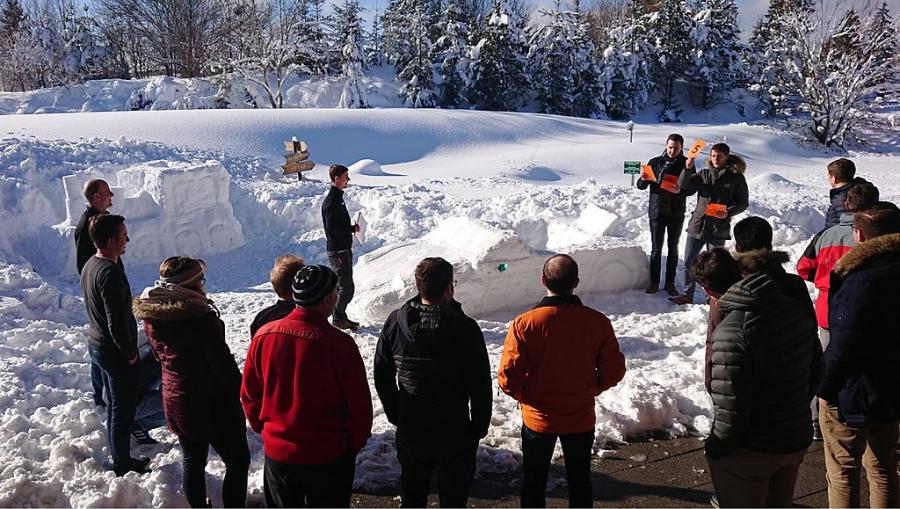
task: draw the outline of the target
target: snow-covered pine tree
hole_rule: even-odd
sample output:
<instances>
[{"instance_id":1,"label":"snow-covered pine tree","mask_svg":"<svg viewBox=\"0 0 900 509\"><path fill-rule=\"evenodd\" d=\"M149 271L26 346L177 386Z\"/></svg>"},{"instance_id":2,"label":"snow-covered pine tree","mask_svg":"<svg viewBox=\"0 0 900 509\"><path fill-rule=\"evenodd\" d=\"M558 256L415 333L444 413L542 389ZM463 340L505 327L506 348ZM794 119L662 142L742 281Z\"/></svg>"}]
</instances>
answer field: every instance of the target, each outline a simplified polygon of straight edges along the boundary
<instances>
[{"instance_id":1,"label":"snow-covered pine tree","mask_svg":"<svg viewBox=\"0 0 900 509\"><path fill-rule=\"evenodd\" d=\"M573 56L573 65L577 70L575 77L574 112L576 116L591 118L606 117L602 99L609 91L608 83L603 79L603 74L599 64L598 53L590 33L591 28L588 13L582 12L579 8L579 1L575 0L576 7L573 13L573 18L576 50Z\"/></svg>"},{"instance_id":2,"label":"snow-covered pine tree","mask_svg":"<svg viewBox=\"0 0 900 509\"><path fill-rule=\"evenodd\" d=\"M601 62L601 82L607 91L603 98L606 114L615 119L628 119L643 107L649 99L652 83L649 63L654 50L647 38L647 26L650 15L644 11L644 5L638 2L633 2L629 4L627 17L619 27L610 29L611 44L604 50Z\"/></svg>"},{"instance_id":3,"label":"snow-covered pine tree","mask_svg":"<svg viewBox=\"0 0 900 509\"><path fill-rule=\"evenodd\" d=\"M468 56L469 48L466 38L468 27L462 11L454 0L450 0L441 18L439 25L441 33L433 47L433 59L437 66L438 77L436 84L438 91L438 105L443 108L458 108L464 105L466 101L468 77L466 73L468 68Z\"/></svg>"},{"instance_id":4,"label":"snow-covered pine tree","mask_svg":"<svg viewBox=\"0 0 900 509\"><path fill-rule=\"evenodd\" d=\"M343 55L342 70L345 82L339 104L340 108L364 108L368 107L362 83L362 75L365 57L363 51L361 38L362 34L361 26L362 21L359 15L359 9L358 0L345 0L343 8L345 12L353 12L354 7L348 4L355 4L356 16L346 18L349 24L346 28L347 39L343 49Z\"/></svg>"},{"instance_id":5,"label":"snow-covered pine tree","mask_svg":"<svg viewBox=\"0 0 900 509\"><path fill-rule=\"evenodd\" d=\"M328 18L324 13L324 0L296 0L295 9L295 24L297 31L297 46L303 49L297 56L298 62L304 71L317 75L328 74L328 41L326 36Z\"/></svg>"},{"instance_id":6,"label":"snow-covered pine tree","mask_svg":"<svg viewBox=\"0 0 900 509\"><path fill-rule=\"evenodd\" d=\"M897 92L900 88L900 65L894 57L900 52L900 40L896 23L886 2L882 4L874 13L871 21L863 32L864 39L878 38L885 34L886 42L883 48L874 51L874 65L879 66L892 66L893 73L885 79L885 83L873 85L878 89L876 93L880 98L889 95L891 90Z\"/></svg>"},{"instance_id":7,"label":"snow-covered pine tree","mask_svg":"<svg viewBox=\"0 0 900 509\"><path fill-rule=\"evenodd\" d=\"M343 75L344 64L347 60L346 51L346 46L352 38L358 44L365 44L361 16L362 8L357 0L344 0L340 3L336 3L333 7L333 11L328 20L328 67L334 69L339 69ZM364 53L360 52L356 58L360 59L360 63L365 67Z\"/></svg>"},{"instance_id":8,"label":"snow-covered pine tree","mask_svg":"<svg viewBox=\"0 0 900 509\"><path fill-rule=\"evenodd\" d=\"M406 67L414 51L412 41L414 34L411 26L409 13L423 8L421 0L389 0L387 7L381 17L383 51L388 62L393 65L398 73Z\"/></svg>"},{"instance_id":9,"label":"snow-covered pine tree","mask_svg":"<svg viewBox=\"0 0 900 509\"><path fill-rule=\"evenodd\" d=\"M577 49L574 45L575 41L574 26L568 12L561 11L560 0L556 0L555 11L542 10L538 13L549 20L544 24L535 27L530 31L528 55L529 73L531 77L532 87L536 94L542 112L563 115L573 115L576 74L578 70L572 64L572 56Z\"/></svg>"},{"instance_id":10,"label":"snow-covered pine tree","mask_svg":"<svg viewBox=\"0 0 900 509\"><path fill-rule=\"evenodd\" d=\"M699 101L703 108L709 108L723 100L727 92L742 84L745 78L741 56L742 48L737 20L738 11L735 0L697 0L694 6L694 27L691 33L693 41L691 80L699 93Z\"/></svg>"},{"instance_id":11,"label":"snow-covered pine tree","mask_svg":"<svg viewBox=\"0 0 900 509\"><path fill-rule=\"evenodd\" d=\"M367 35L368 44L364 45L364 50L365 60L374 66L378 66L383 65L385 58L383 47L383 30L381 24L381 16L377 9L377 1L376 4L376 9L373 16L371 29Z\"/></svg>"},{"instance_id":12,"label":"snow-covered pine tree","mask_svg":"<svg viewBox=\"0 0 900 509\"><path fill-rule=\"evenodd\" d=\"M797 48L793 46L788 37L788 24L794 21L800 21L807 18L812 11L812 0L771 0L766 14L755 26L745 52L745 65L749 81L749 90L757 95L760 105L760 114L771 116L778 114L776 110L795 107L799 98L791 89L790 70L799 57Z\"/></svg>"},{"instance_id":13,"label":"snow-covered pine tree","mask_svg":"<svg viewBox=\"0 0 900 509\"><path fill-rule=\"evenodd\" d=\"M38 25L35 29L35 37L38 49L44 60L49 82L45 86L83 82L87 79L104 77L107 53L106 48L99 44L95 35L95 24L88 14L88 6L78 7L72 0L64 0L53 7L45 5Z\"/></svg>"},{"instance_id":14,"label":"snow-covered pine tree","mask_svg":"<svg viewBox=\"0 0 900 509\"><path fill-rule=\"evenodd\" d=\"M470 49L470 75L472 79L470 90L471 102L482 110L515 111L524 103L524 95L529 85L529 78L526 67L527 48L524 27L525 21L508 8L504 0L495 0L492 9L486 17L481 39Z\"/></svg>"},{"instance_id":15,"label":"snow-covered pine tree","mask_svg":"<svg viewBox=\"0 0 900 509\"><path fill-rule=\"evenodd\" d=\"M418 108L425 108L434 107L437 102L434 79L435 64L431 61L432 51L432 45L429 35L430 17L425 8L424 2L418 2L417 9L409 14L410 21L409 25L413 32L410 54L405 66L398 74L397 78L401 85L399 94L407 107Z\"/></svg>"},{"instance_id":16,"label":"snow-covered pine tree","mask_svg":"<svg viewBox=\"0 0 900 509\"><path fill-rule=\"evenodd\" d=\"M37 45L27 17L22 10L18 0L6 0L0 13L0 90L25 92L40 85L39 79L46 65L41 53L37 49Z\"/></svg>"},{"instance_id":17,"label":"snow-covered pine tree","mask_svg":"<svg viewBox=\"0 0 900 509\"><path fill-rule=\"evenodd\" d=\"M4 0L0 12L0 39L4 39L12 36L25 29L25 25L26 17L19 0Z\"/></svg>"},{"instance_id":18,"label":"snow-covered pine tree","mask_svg":"<svg viewBox=\"0 0 900 509\"><path fill-rule=\"evenodd\" d=\"M658 11L651 14L648 20L648 38L655 49L651 64L653 80L662 108L659 119L664 122L680 121L681 108L676 98L676 82L685 81L691 71L689 56L693 49L690 34L693 27L693 19L685 0L660 0Z\"/></svg>"}]
</instances>

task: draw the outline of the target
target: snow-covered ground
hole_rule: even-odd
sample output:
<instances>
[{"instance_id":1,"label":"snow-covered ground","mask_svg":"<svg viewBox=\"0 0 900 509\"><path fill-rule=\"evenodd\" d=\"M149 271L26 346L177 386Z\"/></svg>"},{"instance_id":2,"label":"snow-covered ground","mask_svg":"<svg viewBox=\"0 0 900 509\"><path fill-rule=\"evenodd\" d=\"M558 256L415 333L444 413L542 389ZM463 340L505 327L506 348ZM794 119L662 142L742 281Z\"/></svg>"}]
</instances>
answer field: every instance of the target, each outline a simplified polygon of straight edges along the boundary
<instances>
[{"instance_id":1,"label":"snow-covered ground","mask_svg":"<svg viewBox=\"0 0 900 509\"><path fill-rule=\"evenodd\" d=\"M174 206L181 212L171 224L192 225L212 240L174 245L188 253L208 260L207 285L227 325L227 339L240 365L245 358L251 321L257 311L275 299L266 283L273 258L292 252L312 263L326 263L319 205L327 189L327 164L353 165L347 203L353 216L360 210L368 222L367 242L356 249L357 295L348 311L364 325L354 336L370 371L378 329L387 312L412 293L412 268L423 256L445 256L457 266L458 299L482 327L495 370L509 319L541 298L538 267L549 252L572 252L582 266L582 298L611 317L627 361L626 380L597 399L597 447L653 433L706 433L710 426L710 402L701 383L706 306L672 307L661 294L648 296L646 194L632 187L622 169L624 160L646 160L660 153L669 132L679 131L689 140L726 141L747 160L751 202L748 213L764 217L775 226L775 247L789 251L794 260L823 222L827 199L826 163L839 156L805 146L780 131L744 124L636 125L633 144L622 123L530 114L398 109L353 111L311 110L168 111L0 116L0 458L0 506L50 505L55 506L182 505L180 455L174 436L164 430L152 431L161 444L139 448L153 459L151 475L116 478L100 466L106 454L103 423L90 398L83 308L72 261L71 216L62 177L103 176L120 188L113 207L140 206L162 219ZM227 251L211 249L221 234L209 229L209 213L192 214L196 204L221 195L220 183L187 182L193 192L175 198L134 181L135 169L196 167L215 179L216 161L227 171L229 202L243 237L243 246ZM479 472L514 471L518 462L520 418L514 400L496 391L492 427L478 455ZM393 432L376 397L374 435L358 459L356 488L372 489L396 486L399 468L394 455ZM860 175L878 184L884 199L900 200L900 152L885 146L880 153L853 153ZM307 141L317 166L302 183L281 175L283 141L293 135ZM153 282L157 265L146 252L159 244L131 244L124 260L134 292ZM262 504L262 454L260 437L248 431L251 445L250 504ZM216 504L224 466L216 458L210 461L211 496ZM131 237L161 229L150 219L128 222Z\"/></svg>"}]
</instances>

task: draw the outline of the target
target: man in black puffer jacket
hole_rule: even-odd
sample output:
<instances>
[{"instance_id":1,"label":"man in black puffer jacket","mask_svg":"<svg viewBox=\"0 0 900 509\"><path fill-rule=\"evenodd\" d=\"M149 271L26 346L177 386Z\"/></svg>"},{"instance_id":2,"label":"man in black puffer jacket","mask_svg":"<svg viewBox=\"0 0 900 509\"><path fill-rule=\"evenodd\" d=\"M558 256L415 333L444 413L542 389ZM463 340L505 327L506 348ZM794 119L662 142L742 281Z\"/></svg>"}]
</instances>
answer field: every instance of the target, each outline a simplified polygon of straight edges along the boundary
<instances>
[{"instance_id":1,"label":"man in black puffer jacket","mask_svg":"<svg viewBox=\"0 0 900 509\"><path fill-rule=\"evenodd\" d=\"M686 158L683 153L684 138L679 134L670 134L667 139L666 150L659 156L652 158L648 163L657 179L649 181L643 174L636 184L638 189L649 189L648 214L651 237L650 271L651 283L645 292L653 294L659 290L663 241L667 235L667 258L664 288L670 296L678 295L675 280L679 256L678 248L681 231L684 222L686 197L695 191L681 191L677 186L677 181L685 165Z\"/></svg>"},{"instance_id":2,"label":"man in black puffer jacket","mask_svg":"<svg viewBox=\"0 0 900 509\"><path fill-rule=\"evenodd\" d=\"M478 441L486 435L491 417L492 395L490 366L482 333L476 322L464 314L459 303L454 300L453 266L442 258L426 258L416 267L416 283L420 294L390 314L381 332L374 361L374 382L388 420L397 427L396 444L401 470L401 507L426 507L432 472L438 470L441 507L465 507L474 473Z\"/></svg>"},{"instance_id":3,"label":"man in black puffer jacket","mask_svg":"<svg viewBox=\"0 0 900 509\"><path fill-rule=\"evenodd\" d=\"M742 279L739 265L725 249L717 248L699 255L691 269L694 279L711 295L718 299L720 322L713 333L711 394L714 408L714 424L705 447L716 494L721 507L790 507L799 467L812 440L812 428L809 416L809 402L821 378L823 362L814 319L800 301L782 293L778 283L769 274L759 272Z\"/></svg>"}]
</instances>

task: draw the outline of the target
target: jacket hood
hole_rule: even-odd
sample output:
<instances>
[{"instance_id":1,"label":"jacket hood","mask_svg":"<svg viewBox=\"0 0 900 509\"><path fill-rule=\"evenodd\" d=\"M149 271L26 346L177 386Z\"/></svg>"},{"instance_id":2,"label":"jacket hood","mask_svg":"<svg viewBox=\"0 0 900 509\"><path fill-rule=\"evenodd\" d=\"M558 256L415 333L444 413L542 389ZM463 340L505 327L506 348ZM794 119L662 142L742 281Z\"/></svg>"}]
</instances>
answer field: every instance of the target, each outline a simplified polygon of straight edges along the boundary
<instances>
[{"instance_id":1,"label":"jacket hood","mask_svg":"<svg viewBox=\"0 0 900 509\"><path fill-rule=\"evenodd\" d=\"M749 276L734 284L718 300L718 308L723 311L729 311L742 310L747 311L764 309L772 300L765 298L781 292L778 283L769 275L763 272L759 272Z\"/></svg>"},{"instance_id":2,"label":"jacket hood","mask_svg":"<svg viewBox=\"0 0 900 509\"><path fill-rule=\"evenodd\" d=\"M176 285L157 281L154 286L145 288L141 295L134 298L132 307L135 317L144 320L178 320L198 317L210 312L216 312L211 300L201 293Z\"/></svg>"},{"instance_id":3,"label":"jacket hood","mask_svg":"<svg viewBox=\"0 0 900 509\"><path fill-rule=\"evenodd\" d=\"M416 296L408 301L399 309L398 323L404 334L413 341L425 335L432 335L436 333L442 319L446 316L461 315L462 311L461 304L454 300L442 305L433 304L429 305L422 303L420 297Z\"/></svg>"},{"instance_id":4,"label":"jacket hood","mask_svg":"<svg viewBox=\"0 0 900 509\"><path fill-rule=\"evenodd\" d=\"M725 169L732 172L740 174L744 174L746 169L746 162L739 156L735 154L730 154L727 160L725 165ZM714 169L710 158L707 158L707 168Z\"/></svg>"},{"instance_id":5,"label":"jacket hood","mask_svg":"<svg viewBox=\"0 0 900 509\"><path fill-rule=\"evenodd\" d=\"M734 256L740 266L742 274L750 275L759 272L764 272L768 274L777 274L785 272L782 265L790 261L790 257L787 252L771 250L763 248L755 250L735 253Z\"/></svg>"},{"instance_id":6,"label":"jacket hood","mask_svg":"<svg viewBox=\"0 0 900 509\"><path fill-rule=\"evenodd\" d=\"M843 277L864 265L866 261L879 256L889 254L900 256L900 234L888 234L865 241L857 245L836 263L833 269L833 273L841 277Z\"/></svg>"}]
</instances>

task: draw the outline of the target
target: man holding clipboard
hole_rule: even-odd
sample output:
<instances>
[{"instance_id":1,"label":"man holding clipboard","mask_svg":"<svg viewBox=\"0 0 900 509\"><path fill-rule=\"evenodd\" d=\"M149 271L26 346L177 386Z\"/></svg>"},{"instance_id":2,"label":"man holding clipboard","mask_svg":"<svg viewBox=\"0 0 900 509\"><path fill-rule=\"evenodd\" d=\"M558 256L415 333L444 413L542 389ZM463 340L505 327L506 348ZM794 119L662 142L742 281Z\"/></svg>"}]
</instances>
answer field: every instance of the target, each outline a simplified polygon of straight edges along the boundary
<instances>
[{"instance_id":1,"label":"man holding clipboard","mask_svg":"<svg viewBox=\"0 0 900 509\"><path fill-rule=\"evenodd\" d=\"M690 268L695 258L705 248L724 247L726 241L731 238L731 218L748 208L748 189L744 174L746 167L745 161L737 155L731 154L729 146L724 143L716 143L711 147L706 168L697 171L693 162L705 143L698 140L689 151L685 166L678 180L679 187L686 191L697 191L697 203L688 224L685 252L685 290L682 295L670 298L672 302L679 305L693 302L695 283L690 274Z\"/></svg>"},{"instance_id":2,"label":"man holding clipboard","mask_svg":"<svg viewBox=\"0 0 900 509\"><path fill-rule=\"evenodd\" d=\"M665 151L660 155L650 160L648 164L643 166L641 176L636 183L638 189L649 189L648 212L651 236L650 273L651 281L646 293L653 294L659 291L663 242L667 235L667 258L664 288L671 297L679 295L675 282L678 260L678 248L681 230L684 222L686 197L696 191L681 191L678 186L678 179L685 166L686 158L683 153L684 138L679 134L670 134L667 139Z\"/></svg>"},{"instance_id":3,"label":"man holding clipboard","mask_svg":"<svg viewBox=\"0 0 900 509\"><path fill-rule=\"evenodd\" d=\"M322 205L322 214L327 243L326 249L330 265L338 277L338 300L333 314L332 323L335 327L346 330L356 330L360 324L349 319L346 314L346 307L352 299L355 291L352 270L353 265L352 242L352 235L360 233L360 225L352 223L344 201L344 191L347 187L350 180L349 169L343 165L335 164L329 168L329 175L332 185Z\"/></svg>"}]
</instances>

